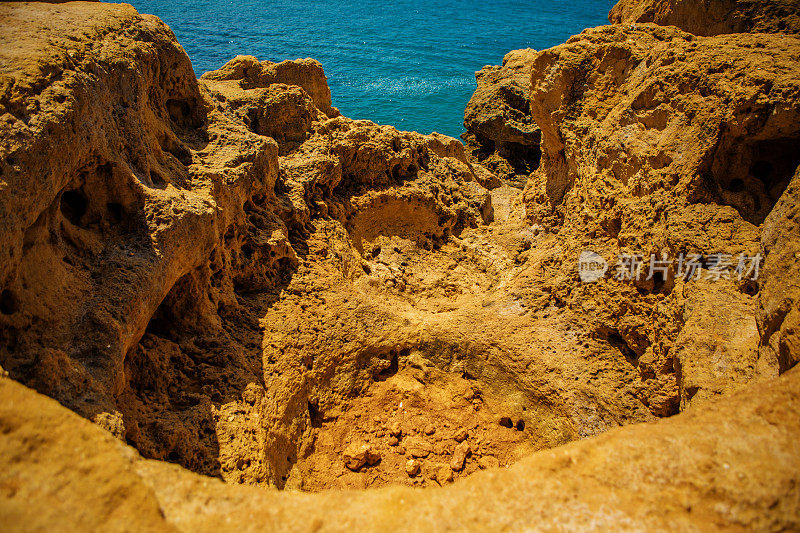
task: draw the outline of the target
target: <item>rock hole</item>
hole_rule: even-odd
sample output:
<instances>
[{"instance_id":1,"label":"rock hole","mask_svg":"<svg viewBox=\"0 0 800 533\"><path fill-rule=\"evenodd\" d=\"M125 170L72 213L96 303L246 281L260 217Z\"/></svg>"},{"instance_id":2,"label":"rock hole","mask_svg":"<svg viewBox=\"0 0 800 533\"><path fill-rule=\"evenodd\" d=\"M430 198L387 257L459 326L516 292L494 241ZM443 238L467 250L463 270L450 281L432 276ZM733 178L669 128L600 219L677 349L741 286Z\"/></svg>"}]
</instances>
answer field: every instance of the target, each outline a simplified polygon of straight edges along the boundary
<instances>
[{"instance_id":1,"label":"rock hole","mask_svg":"<svg viewBox=\"0 0 800 533\"><path fill-rule=\"evenodd\" d=\"M177 451L172 450L174 451L170 451L167 458L169 462L171 462L175 463L179 461L180 457L180 456Z\"/></svg>"},{"instance_id":2,"label":"rock hole","mask_svg":"<svg viewBox=\"0 0 800 533\"><path fill-rule=\"evenodd\" d=\"M116 202L112 202L106 204L107 209L112 221L118 223L122 221L123 216L124 212L122 204Z\"/></svg>"},{"instance_id":3,"label":"rock hole","mask_svg":"<svg viewBox=\"0 0 800 533\"><path fill-rule=\"evenodd\" d=\"M754 224L761 224L785 190L800 164L800 138L786 138L770 139L748 144L732 138L724 138L722 142L726 148L718 151L712 169L713 177L705 177L717 181L722 202L737 209L743 218Z\"/></svg>"},{"instance_id":4,"label":"rock hole","mask_svg":"<svg viewBox=\"0 0 800 533\"><path fill-rule=\"evenodd\" d=\"M697 393L700 389L700 387L696 386L690 386L685 389L686 401L688 401L692 399Z\"/></svg>"},{"instance_id":5,"label":"rock hole","mask_svg":"<svg viewBox=\"0 0 800 533\"><path fill-rule=\"evenodd\" d=\"M261 135L266 135L266 132L260 131L259 110L257 109L251 109L247 114L245 122L248 127L248 129L254 133Z\"/></svg>"},{"instance_id":6,"label":"rock hole","mask_svg":"<svg viewBox=\"0 0 800 533\"><path fill-rule=\"evenodd\" d=\"M176 124L182 126L192 126L191 113L192 109L188 102L184 100L172 99L168 99L166 103L168 113L172 121Z\"/></svg>"},{"instance_id":7,"label":"rock hole","mask_svg":"<svg viewBox=\"0 0 800 533\"><path fill-rule=\"evenodd\" d=\"M393 376L397 373L399 366L399 357L397 353L393 351L391 354L391 358L389 364L389 366L380 371L376 377L376 381L383 381Z\"/></svg>"},{"instance_id":8,"label":"rock hole","mask_svg":"<svg viewBox=\"0 0 800 533\"><path fill-rule=\"evenodd\" d=\"M499 425L510 429L514 427L514 425L510 417L501 417L499 421Z\"/></svg>"},{"instance_id":9,"label":"rock hole","mask_svg":"<svg viewBox=\"0 0 800 533\"><path fill-rule=\"evenodd\" d=\"M774 173L774 167L770 162L762 160L754 162L749 171L752 176L767 184ZM740 184L739 190L743 190L744 184L742 180L736 179L731 182L731 186L737 182ZM735 190L732 187L731 190Z\"/></svg>"},{"instance_id":10,"label":"rock hole","mask_svg":"<svg viewBox=\"0 0 800 533\"><path fill-rule=\"evenodd\" d=\"M608 335L607 339L610 344L615 347L619 349L624 356L630 363L635 365L638 359L637 355L630 347L624 339L617 333L615 332Z\"/></svg>"},{"instance_id":11,"label":"rock hole","mask_svg":"<svg viewBox=\"0 0 800 533\"><path fill-rule=\"evenodd\" d=\"M755 296L759 291L759 284L753 280L749 280L743 287L741 291L750 296Z\"/></svg>"},{"instance_id":12,"label":"rock hole","mask_svg":"<svg viewBox=\"0 0 800 533\"><path fill-rule=\"evenodd\" d=\"M82 191L74 189L62 193L60 204L60 209L64 217L71 223L75 225L79 225L81 219L86 213L88 209L88 200Z\"/></svg>"},{"instance_id":13,"label":"rock hole","mask_svg":"<svg viewBox=\"0 0 800 533\"><path fill-rule=\"evenodd\" d=\"M15 313L19 310L19 303L15 294L10 289L4 289L0 295L0 312L5 315L11 315Z\"/></svg>"},{"instance_id":14,"label":"rock hole","mask_svg":"<svg viewBox=\"0 0 800 533\"><path fill-rule=\"evenodd\" d=\"M610 236L616 238L618 237L621 231L622 227L622 218L618 215L608 219L602 223L604 227Z\"/></svg>"},{"instance_id":15,"label":"rock hole","mask_svg":"<svg viewBox=\"0 0 800 533\"><path fill-rule=\"evenodd\" d=\"M516 173L523 174L529 174L539 167L541 156L541 150L538 142L531 145L510 142L500 144L497 150L499 154L507 160Z\"/></svg>"},{"instance_id":16,"label":"rock hole","mask_svg":"<svg viewBox=\"0 0 800 533\"><path fill-rule=\"evenodd\" d=\"M653 284L653 292L657 293L662 291L665 285L666 281L664 274L660 271L655 271L652 278Z\"/></svg>"},{"instance_id":17,"label":"rock hole","mask_svg":"<svg viewBox=\"0 0 800 533\"><path fill-rule=\"evenodd\" d=\"M524 420L520 420L522 419L518 420L515 426L516 430L519 431L524 431L525 427L525 423Z\"/></svg>"},{"instance_id":18,"label":"rock hole","mask_svg":"<svg viewBox=\"0 0 800 533\"><path fill-rule=\"evenodd\" d=\"M235 236L235 229L233 225L232 225L227 228L227 229L224 235L224 239L226 244L229 245L233 240Z\"/></svg>"},{"instance_id":19,"label":"rock hole","mask_svg":"<svg viewBox=\"0 0 800 533\"><path fill-rule=\"evenodd\" d=\"M190 151L184 146L181 144L177 143L171 146L170 146L167 152L171 154L186 167L192 163L192 156Z\"/></svg>"},{"instance_id":20,"label":"rock hole","mask_svg":"<svg viewBox=\"0 0 800 533\"><path fill-rule=\"evenodd\" d=\"M166 182L165 178L155 171L151 170L149 174L150 176L150 180L153 186L157 188L162 188L166 187L167 182Z\"/></svg>"},{"instance_id":21,"label":"rock hole","mask_svg":"<svg viewBox=\"0 0 800 533\"><path fill-rule=\"evenodd\" d=\"M745 186L744 181L741 179L737 178L732 180L729 185L728 188L731 192L740 192L744 190Z\"/></svg>"},{"instance_id":22,"label":"rock hole","mask_svg":"<svg viewBox=\"0 0 800 533\"><path fill-rule=\"evenodd\" d=\"M309 416L311 423L311 427L318 428L322 426L322 417L316 404L308 400L308 410Z\"/></svg>"}]
</instances>

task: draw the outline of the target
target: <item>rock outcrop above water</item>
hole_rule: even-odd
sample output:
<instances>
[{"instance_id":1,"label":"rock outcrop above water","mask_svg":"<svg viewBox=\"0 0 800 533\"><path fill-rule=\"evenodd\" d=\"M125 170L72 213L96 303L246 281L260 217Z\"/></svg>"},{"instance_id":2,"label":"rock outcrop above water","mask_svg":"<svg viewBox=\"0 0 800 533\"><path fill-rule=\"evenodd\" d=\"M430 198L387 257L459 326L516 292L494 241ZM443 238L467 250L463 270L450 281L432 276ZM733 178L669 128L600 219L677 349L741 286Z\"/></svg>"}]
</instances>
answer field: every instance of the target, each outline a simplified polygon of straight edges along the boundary
<instances>
[{"instance_id":1,"label":"rock outcrop above water","mask_svg":"<svg viewBox=\"0 0 800 533\"><path fill-rule=\"evenodd\" d=\"M336 116L320 64L310 60L269 64L239 58L197 83L187 57L168 28L155 17L139 16L130 6L72 4L4 4L3 132L2 254L2 364L13 377L53 397L137 447L146 456L178 462L200 473L283 485L294 442L309 423L309 402L280 404L294 411L266 413L264 363L263 328L259 322L299 269L321 286L301 290L303 296L365 274L364 248L383 235L400 235L423 249L439 246L449 235L492 218L489 194L476 183L460 142L441 136L427 137ZM261 417L292 418L289 434L266 435ZM286 382L285 394L308 396L302 375ZM265 439L276 439L274 457L264 457ZM316 369L322 375L343 361L335 358ZM268 361L282 368L296 364L284 358ZM237 435L232 450L226 448L224 435ZM277 380L288 379L288 372L274 371ZM370 357L390 357L380 349Z\"/></svg>"},{"instance_id":2,"label":"rock outcrop above water","mask_svg":"<svg viewBox=\"0 0 800 533\"><path fill-rule=\"evenodd\" d=\"M464 126L467 131L464 135L468 153L473 160L489 170L493 175L507 183L523 186L529 174L538 166L541 134L530 113L530 68L537 51L526 49L509 52L504 58L501 66L487 66L476 73L477 89L470 100L465 111ZM491 184L496 186L499 182Z\"/></svg>"},{"instance_id":3,"label":"rock outcrop above water","mask_svg":"<svg viewBox=\"0 0 800 533\"><path fill-rule=\"evenodd\" d=\"M654 23L667 26L676 26L693 34L707 36L723 34L751 32L756 33L800 33L800 2L796 0L714 0L696 1L674 0L620 0L609 13L609 19L613 24Z\"/></svg>"},{"instance_id":4,"label":"rock outcrop above water","mask_svg":"<svg viewBox=\"0 0 800 533\"><path fill-rule=\"evenodd\" d=\"M584 209L594 209L599 217L598 224L614 237L628 233L619 212L632 207L611 189L618 188L636 203L661 191L688 204L732 206L745 221L760 225L777 201L800 162L799 110L792 104L800 93L800 69L795 61L800 43L798 37L741 34L702 39L676 29L648 24L635 27L609 26L589 30L561 45L539 54L533 62L531 112L543 134L540 175L545 178L543 191L549 204L558 211L568 193L587 186L596 188ZM639 239L656 229L636 228ZM594 199L605 190L606 197Z\"/></svg>"},{"instance_id":5,"label":"rock outcrop above water","mask_svg":"<svg viewBox=\"0 0 800 533\"><path fill-rule=\"evenodd\" d=\"M538 54L532 62L531 113L542 132L542 158L525 191L527 214L533 221L559 234L552 240L572 258L589 249L610 260L638 253L646 264L650 258L673 258L668 270L623 285L610 280L587 285L575 279L573 263L562 263L557 286L568 306L596 317L596 334L622 341L642 376L653 412L663 414L732 389L760 376L774 375L778 367L775 356L759 359L755 307L759 284L740 276L719 282L691 281L676 271L678 258L695 254L707 264L714 254L724 253L730 263L737 257L754 257L759 251L760 226L783 193L800 161L797 96L800 92L800 73L794 60L800 48L797 37L742 35L702 38L671 28L646 23L635 28L617 25L588 30L564 44Z\"/></svg>"},{"instance_id":6,"label":"rock outcrop above water","mask_svg":"<svg viewBox=\"0 0 800 533\"><path fill-rule=\"evenodd\" d=\"M324 72L320 63L310 58L306 59L276 63L269 61L259 62L254 56L237 56L218 70L205 73L201 78L208 83L215 82L234 81L242 90L247 90L259 88L268 88L273 85L287 85L301 88L309 95L314 106L328 116L334 117L339 115L338 110L332 107L331 95Z\"/></svg>"},{"instance_id":7,"label":"rock outcrop above water","mask_svg":"<svg viewBox=\"0 0 800 533\"><path fill-rule=\"evenodd\" d=\"M267 529L496 529L530 527L797 529L800 476L797 311L800 74L798 37L753 34L701 37L652 23L594 28L551 50L512 52L501 67L485 68L466 114L468 147L443 135L421 135L342 116L332 104L322 65L309 59L273 63L242 55L196 80L188 58L164 23L122 4L0 3L0 347L0 515L18 529ZM615 266L624 255L698 257L699 279L670 266L649 277L623 280ZM715 270L714 255L764 256L759 276ZM607 268L587 282L576 267L584 252ZM274 488L310 490L345 488L360 491L301 494Z\"/></svg>"}]
</instances>

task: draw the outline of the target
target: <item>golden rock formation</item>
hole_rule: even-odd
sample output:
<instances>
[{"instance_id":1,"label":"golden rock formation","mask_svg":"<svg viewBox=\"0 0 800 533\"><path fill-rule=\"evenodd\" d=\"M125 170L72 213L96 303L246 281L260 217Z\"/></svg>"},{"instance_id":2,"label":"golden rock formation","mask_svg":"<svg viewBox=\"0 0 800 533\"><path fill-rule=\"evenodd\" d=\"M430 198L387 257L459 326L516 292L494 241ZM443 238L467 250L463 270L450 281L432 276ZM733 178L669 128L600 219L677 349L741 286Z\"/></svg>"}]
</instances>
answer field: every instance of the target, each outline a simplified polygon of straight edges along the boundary
<instances>
[{"instance_id":1,"label":"golden rock formation","mask_svg":"<svg viewBox=\"0 0 800 533\"><path fill-rule=\"evenodd\" d=\"M465 114L467 147L443 134L424 135L343 117L333 105L322 65L310 59L274 63L243 55L196 80L187 56L166 25L121 3L0 3L0 487L0 518L12 530L324 530L717 529L800 529L800 339L800 229L796 212L800 193L800 38L786 34L738 34L702 37L674 27L627 23L591 29L550 50L511 52L500 67L485 68ZM618 268L633 257L646 264L652 258L696 258L697 275L671 260L651 276ZM736 258L762 258L757 273L737 270Z\"/></svg>"},{"instance_id":2,"label":"golden rock formation","mask_svg":"<svg viewBox=\"0 0 800 533\"><path fill-rule=\"evenodd\" d=\"M625 23L629 24L653 22L664 26L676 26L697 35L707 36L725 34L751 32L756 33L800 33L800 2L796 0L710 0L696 1L674 0L620 0L609 13L609 20L613 23Z\"/></svg>"}]
</instances>

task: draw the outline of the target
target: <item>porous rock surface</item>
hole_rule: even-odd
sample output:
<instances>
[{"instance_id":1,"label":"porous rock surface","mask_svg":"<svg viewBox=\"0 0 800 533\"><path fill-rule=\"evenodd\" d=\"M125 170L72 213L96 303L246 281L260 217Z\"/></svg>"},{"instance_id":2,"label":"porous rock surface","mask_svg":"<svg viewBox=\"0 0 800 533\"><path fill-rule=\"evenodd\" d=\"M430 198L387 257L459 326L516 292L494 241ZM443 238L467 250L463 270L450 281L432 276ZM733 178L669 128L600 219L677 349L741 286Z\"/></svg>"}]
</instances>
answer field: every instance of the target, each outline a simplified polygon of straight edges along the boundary
<instances>
[{"instance_id":1,"label":"porous rock surface","mask_svg":"<svg viewBox=\"0 0 800 533\"><path fill-rule=\"evenodd\" d=\"M645 24L633 28L619 25L590 29L561 45L540 53L532 63L531 112L542 131L541 165L531 176L525 193L527 213L532 220L559 233L551 239L571 258L589 248L612 262L625 254L675 258L697 254L707 263L711 254L725 253L733 263L740 253L752 258L761 251L760 236L765 219L782 196L800 161L797 96L800 92L799 41L796 37L746 34L701 38L674 28ZM716 395L755 378L773 376L779 367L776 357L756 358L759 340L755 312L760 282L734 275L727 280L687 280L671 266L666 275L622 284L606 279L587 285L575 280L574 264L562 263L558 287L567 305L597 318L595 329L623 341L651 392L650 407L663 414L708 395Z\"/></svg>"},{"instance_id":2,"label":"porous rock surface","mask_svg":"<svg viewBox=\"0 0 800 533\"><path fill-rule=\"evenodd\" d=\"M538 166L541 134L530 113L530 75L531 63L536 54L535 50L526 49L508 52L500 66L486 66L476 73L477 88L467 105L464 117L464 126L467 131L463 136L469 157L490 171L498 182L488 181L487 186L499 186L499 180L522 187L527 180L528 174Z\"/></svg>"},{"instance_id":3,"label":"porous rock surface","mask_svg":"<svg viewBox=\"0 0 800 533\"><path fill-rule=\"evenodd\" d=\"M800 478L797 277L799 43L796 37L761 35L701 37L653 24L594 28L551 50L513 54L500 69L489 69L467 114L487 137L514 143L540 135L541 158L504 183L453 138L423 135L339 116L320 64L310 59L273 63L242 55L197 81L187 57L166 25L123 4L0 3L0 243L0 514L12 529L270 530L592 529L797 529ZM613 260L627 253L702 254L721 252L765 256L759 278L690 279L671 270L654 279L617 280ZM581 283L575 264L586 249L610 261L609 271L593 283ZM526 94L532 123L502 102ZM360 489L307 494L276 489ZM524 194L508 183L527 178Z\"/></svg>"},{"instance_id":4,"label":"porous rock surface","mask_svg":"<svg viewBox=\"0 0 800 533\"><path fill-rule=\"evenodd\" d=\"M413 531L558 529L577 530L678 530L705 529L793 530L798 528L797 482L800 424L800 374L795 368L774 381L750 386L731 396L661 422L620 428L596 437L532 455L507 469L489 469L447 487L422 490L399 486L363 491L330 491L314 494L226 484L160 461L146 460L99 428L52 401L9 379L0 378L0 446L4 467L1 473L0 511L11 530L36 531L58 525L59 530L240 531L380 531L401 529Z\"/></svg>"},{"instance_id":5,"label":"porous rock surface","mask_svg":"<svg viewBox=\"0 0 800 533\"><path fill-rule=\"evenodd\" d=\"M702 0L698 1L676 0L620 0L609 13L609 20L613 23L625 23L630 24L650 22L668 26L676 26L693 34L706 36L723 34L748 32L759 33L800 33L800 0Z\"/></svg>"}]
</instances>

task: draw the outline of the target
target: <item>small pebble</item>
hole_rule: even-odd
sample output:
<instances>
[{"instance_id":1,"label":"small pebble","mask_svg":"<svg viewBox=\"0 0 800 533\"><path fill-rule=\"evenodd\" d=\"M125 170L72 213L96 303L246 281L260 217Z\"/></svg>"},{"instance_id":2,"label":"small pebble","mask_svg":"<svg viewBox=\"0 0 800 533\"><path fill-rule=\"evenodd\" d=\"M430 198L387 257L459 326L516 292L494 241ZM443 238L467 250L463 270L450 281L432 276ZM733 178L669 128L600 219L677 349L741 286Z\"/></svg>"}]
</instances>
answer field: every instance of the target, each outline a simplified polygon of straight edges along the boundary
<instances>
[{"instance_id":1,"label":"small pebble","mask_svg":"<svg viewBox=\"0 0 800 533\"><path fill-rule=\"evenodd\" d=\"M453 482L453 472L450 467L446 466L441 466L437 472L436 479L440 485L444 485L449 482Z\"/></svg>"},{"instance_id":2,"label":"small pebble","mask_svg":"<svg viewBox=\"0 0 800 533\"><path fill-rule=\"evenodd\" d=\"M467 457L471 452L470 446L468 442L464 441L457 445L451 459L450 466L453 471L461 471L463 468Z\"/></svg>"},{"instance_id":3,"label":"small pebble","mask_svg":"<svg viewBox=\"0 0 800 533\"><path fill-rule=\"evenodd\" d=\"M381 458L380 454L372 445L366 444L350 443L343 453L343 457L346 467L352 471L356 471L366 464L373 465L379 462Z\"/></svg>"},{"instance_id":4,"label":"small pebble","mask_svg":"<svg viewBox=\"0 0 800 533\"><path fill-rule=\"evenodd\" d=\"M483 456L478 459L478 464L481 469L496 468L500 466L499 460L493 456Z\"/></svg>"},{"instance_id":5,"label":"small pebble","mask_svg":"<svg viewBox=\"0 0 800 533\"><path fill-rule=\"evenodd\" d=\"M406 462L405 467L406 472L408 476L413 477L419 474L421 467L421 462L415 459L411 459Z\"/></svg>"}]
</instances>

